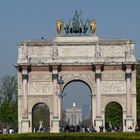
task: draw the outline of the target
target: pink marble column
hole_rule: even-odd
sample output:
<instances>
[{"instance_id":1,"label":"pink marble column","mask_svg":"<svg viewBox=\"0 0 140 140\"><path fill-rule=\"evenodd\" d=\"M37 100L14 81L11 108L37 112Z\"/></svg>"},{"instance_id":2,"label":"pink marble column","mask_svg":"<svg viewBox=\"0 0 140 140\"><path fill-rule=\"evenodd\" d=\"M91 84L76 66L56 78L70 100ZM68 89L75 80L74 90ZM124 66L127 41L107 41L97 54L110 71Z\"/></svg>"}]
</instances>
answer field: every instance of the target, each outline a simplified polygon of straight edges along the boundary
<instances>
[{"instance_id":1,"label":"pink marble column","mask_svg":"<svg viewBox=\"0 0 140 140\"><path fill-rule=\"evenodd\" d=\"M53 70L53 101L54 99L53 104L54 102L53 108L54 112L53 116L56 117L58 117L58 94L57 96L58 92L58 83L57 79L58 81L57 77L58 75L57 70Z\"/></svg>"},{"instance_id":2,"label":"pink marble column","mask_svg":"<svg viewBox=\"0 0 140 140\"><path fill-rule=\"evenodd\" d=\"M23 70L22 73L23 83L22 81L23 87L23 108L24 106L23 110L24 108L23 113L23 118L28 118L28 74L27 70Z\"/></svg>"},{"instance_id":3,"label":"pink marble column","mask_svg":"<svg viewBox=\"0 0 140 140\"><path fill-rule=\"evenodd\" d=\"M101 116L101 73L100 69L97 69L96 72L96 116L99 117Z\"/></svg>"},{"instance_id":4,"label":"pink marble column","mask_svg":"<svg viewBox=\"0 0 140 140\"><path fill-rule=\"evenodd\" d=\"M127 116L131 117L130 116L132 115L131 111L132 113L131 103L132 105L131 101L132 103L131 98L131 68L129 67L127 67L126 72L126 85L127 99Z\"/></svg>"}]
</instances>

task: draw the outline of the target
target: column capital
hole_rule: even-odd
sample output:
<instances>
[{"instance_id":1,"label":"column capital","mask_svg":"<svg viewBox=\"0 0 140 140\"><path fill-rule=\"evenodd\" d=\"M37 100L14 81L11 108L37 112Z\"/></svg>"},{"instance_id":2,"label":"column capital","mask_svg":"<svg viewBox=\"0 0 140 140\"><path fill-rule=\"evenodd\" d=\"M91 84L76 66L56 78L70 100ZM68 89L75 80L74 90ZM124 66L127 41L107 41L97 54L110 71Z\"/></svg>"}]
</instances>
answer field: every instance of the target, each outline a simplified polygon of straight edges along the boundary
<instances>
[{"instance_id":1,"label":"column capital","mask_svg":"<svg viewBox=\"0 0 140 140\"><path fill-rule=\"evenodd\" d=\"M98 63L93 65L93 70L97 73L101 73L102 70L103 72L103 64L101 63L102 64Z\"/></svg>"},{"instance_id":2,"label":"column capital","mask_svg":"<svg viewBox=\"0 0 140 140\"><path fill-rule=\"evenodd\" d=\"M23 68L22 73L22 75L27 75L28 74L28 70L24 70Z\"/></svg>"},{"instance_id":3,"label":"column capital","mask_svg":"<svg viewBox=\"0 0 140 140\"><path fill-rule=\"evenodd\" d=\"M130 78L131 80L132 74L133 73L126 73L125 76L126 74L126 78Z\"/></svg>"},{"instance_id":4,"label":"column capital","mask_svg":"<svg viewBox=\"0 0 140 140\"><path fill-rule=\"evenodd\" d=\"M53 75L58 74L58 70L54 69L52 70L52 74L55 74Z\"/></svg>"},{"instance_id":5,"label":"column capital","mask_svg":"<svg viewBox=\"0 0 140 140\"><path fill-rule=\"evenodd\" d=\"M101 78L101 72L97 72L95 75L96 79L99 78Z\"/></svg>"},{"instance_id":6,"label":"column capital","mask_svg":"<svg viewBox=\"0 0 140 140\"><path fill-rule=\"evenodd\" d=\"M126 73L130 73L135 70L136 70L136 63L131 64L133 63L125 63L122 65L123 71L125 71Z\"/></svg>"},{"instance_id":7,"label":"column capital","mask_svg":"<svg viewBox=\"0 0 140 140\"><path fill-rule=\"evenodd\" d=\"M31 65L29 64L17 64L16 66L15 64L16 69L23 74L27 74L26 73L31 71Z\"/></svg>"},{"instance_id":8,"label":"column capital","mask_svg":"<svg viewBox=\"0 0 140 140\"><path fill-rule=\"evenodd\" d=\"M61 65L59 64L52 64L49 66L49 70L54 74L57 74L60 70L61 72Z\"/></svg>"},{"instance_id":9,"label":"column capital","mask_svg":"<svg viewBox=\"0 0 140 140\"><path fill-rule=\"evenodd\" d=\"M54 66L52 66L52 71L51 69L52 75L52 79L55 80L53 79L58 79L58 66L56 65Z\"/></svg>"},{"instance_id":10,"label":"column capital","mask_svg":"<svg viewBox=\"0 0 140 140\"><path fill-rule=\"evenodd\" d=\"M126 73L131 73L132 71L132 66L130 65L125 65L126 67Z\"/></svg>"},{"instance_id":11,"label":"column capital","mask_svg":"<svg viewBox=\"0 0 140 140\"><path fill-rule=\"evenodd\" d=\"M95 73L96 71L96 74L100 74L101 73L101 69L96 69Z\"/></svg>"}]
</instances>

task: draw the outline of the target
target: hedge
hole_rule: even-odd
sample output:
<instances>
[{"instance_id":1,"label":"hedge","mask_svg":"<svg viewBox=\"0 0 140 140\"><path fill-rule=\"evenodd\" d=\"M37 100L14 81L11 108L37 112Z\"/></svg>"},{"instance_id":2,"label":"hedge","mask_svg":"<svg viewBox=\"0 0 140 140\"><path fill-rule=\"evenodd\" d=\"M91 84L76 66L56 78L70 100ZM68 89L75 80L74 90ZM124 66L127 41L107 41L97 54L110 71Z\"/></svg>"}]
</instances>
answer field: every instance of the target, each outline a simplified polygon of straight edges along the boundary
<instances>
[{"instance_id":1,"label":"hedge","mask_svg":"<svg viewBox=\"0 0 140 140\"><path fill-rule=\"evenodd\" d=\"M7 134L5 135L1 134L0 136L0 140L140 140L140 132L129 132L131 133L125 132L117 132L119 133L113 132L115 133L112 132L108 133L34 133L18 134Z\"/></svg>"}]
</instances>

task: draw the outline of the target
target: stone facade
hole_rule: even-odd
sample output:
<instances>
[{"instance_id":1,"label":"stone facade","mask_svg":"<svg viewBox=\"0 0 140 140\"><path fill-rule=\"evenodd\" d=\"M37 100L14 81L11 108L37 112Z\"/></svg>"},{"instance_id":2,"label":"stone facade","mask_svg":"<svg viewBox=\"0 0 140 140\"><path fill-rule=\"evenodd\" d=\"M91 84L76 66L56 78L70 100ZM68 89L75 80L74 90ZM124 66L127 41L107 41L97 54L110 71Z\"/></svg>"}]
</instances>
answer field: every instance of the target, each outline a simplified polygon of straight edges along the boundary
<instances>
[{"instance_id":1,"label":"stone facade","mask_svg":"<svg viewBox=\"0 0 140 140\"><path fill-rule=\"evenodd\" d=\"M130 40L126 40L124 39L120 40L102 39L95 35L81 36L57 36L51 41L45 40L32 40L21 42L18 46L18 58L16 66L18 73L18 119L19 133L32 132L32 109L36 104L40 102L44 103L49 106L50 114L50 132L59 132L59 123L61 116L61 97L58 96L60 92L60 87L58 83L58 80L61 76L64 81L63 89L70 81L79 80L84 82L88 85L91 90L91 98L92 102L91 106L92 110L92 122L97 131L99 131L99 126L105 125L105 108L109 102L115 102L119 103L122 107L123 111L123 131L127 131L128 126L132 125L133 131L136 124L136 70L135 68L136 64L136 60L134 50L134 42Z\"/></svg>"}]
</instances>

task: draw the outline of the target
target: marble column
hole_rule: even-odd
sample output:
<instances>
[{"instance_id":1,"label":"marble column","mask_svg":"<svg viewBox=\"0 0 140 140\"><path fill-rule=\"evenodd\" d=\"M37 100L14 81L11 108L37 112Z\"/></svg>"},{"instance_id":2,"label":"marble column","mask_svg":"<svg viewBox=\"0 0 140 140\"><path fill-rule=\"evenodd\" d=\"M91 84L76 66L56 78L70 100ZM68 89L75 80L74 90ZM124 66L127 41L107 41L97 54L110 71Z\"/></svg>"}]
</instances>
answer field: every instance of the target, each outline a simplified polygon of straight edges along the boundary
<instances>
[{"instance_id":1,"label":"marble column","mask_svg":"<svg viewBox=\"0 0 140 140\"><path fill-rule=\"evenodd\" d=\"M60 131L59 124L60 121L58 109L58 73L57 69L55 69L52 71L53 83L53 113L52 126L50 132L54 133L58 133Z\"/></svg>"},{"instance_id":2,"label":"marble column","mask_svg":"<svg viewBox=\"0 0 140 140\"><path fill-rule=\"evenodd\" d=\"M28 71L26 67L24 69L23 67L22 74L22 80L23 94L23 115L21 121L21 133L24 133L31 132L30 125L30 121L28 115Z\"/></svg>"},{"instance_id":3,"label":"marble column","mask_svg":"<svg viewBox=\"0 0 140 140\"><path fill-rule=\"evenodd\" d=\"M57 96L58 92L58 74L57 70L53 70L53 98L54 102L53 100L54 105L53 108L54 112L53 115L54 117L58 117L59 116L58 111L58 94Z\"/></svg>"},{"instance_id":4,"label":"marble column","mask_svg":"<svg viewBox=\"0 0 140 140\"><path fill-rule=\"evenodd\" d=\"M131 98L131 75L132 75L131 71L131 67L129 66L127 66L126 73L126 90L127 94L126 92L127 96L127 116L130 117L132 116L132 107L130 106L132 105L131 101L132 103Z\"/></svg>"},{"instance_id":5,"label":"marble column","mask_svg":"<svg viewBox=\"0 0 140 140\"><path fill-rule=\"evenodd\" d=\"M132 131L135 131L135 127L133 122L134 122L132 115L132 101L131 97L132 99L131 94L131 86L132 74L131 65L126 65L126 100L127 104L126 111L125 128L126 128L125 131L129 131L128 127L129 129L130 125L132 127Z\"/></svg>"},{"instance_id":6,"label":"marble column","mask_svg":"<svg viewBox=\"0 0 140 140\"><path fill-rule=\"evenodd\" d=\"M101 116L101 73L97 72L99 73L96 73L96 116L99 117Z\"/></svg>"},{"instance_id":7,"label":"marble column","mask_svg":"<svg viewBox=\"0 0 140 140\"><path fill-rule=\"evenodd\" d=\"M94 104L93 94L91 94L91 117L92 125L95 126L94 121L94 106L93 102Z\"/></svg>"},{"instance_id":8,"label":"marble column","mask_svg":"<svg viewBox=\"0 0 140 140\"><path fill-rule=\"evenodd\" d=\"M95 127L98 133L100 131L100 127L103 127L103 121L101 113L101 65L97 65L96 67L96 71L95 75L96 79L96 114L95 123Z\"/></svg>"},{"instance_id":9,"label":"marble column","mask_svg":"<svg viewBox=\"0 0 140 140\"><path fill-rule=\"evenodd\" d=\"M23 82L22 81L23 87L23 118L28 118L28 71L27 70L23 70L22 72L22 76Z\"/></svg>"}]
</instances>

